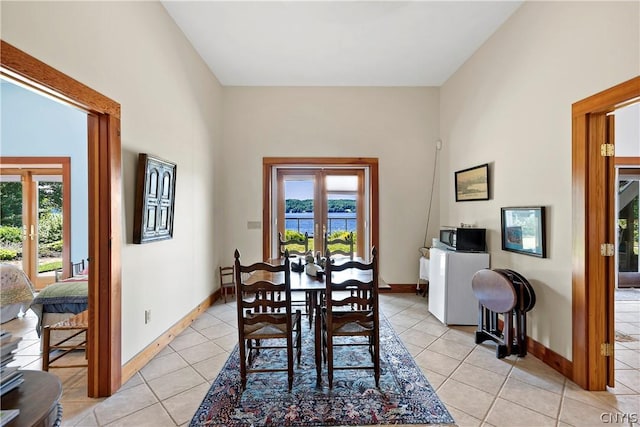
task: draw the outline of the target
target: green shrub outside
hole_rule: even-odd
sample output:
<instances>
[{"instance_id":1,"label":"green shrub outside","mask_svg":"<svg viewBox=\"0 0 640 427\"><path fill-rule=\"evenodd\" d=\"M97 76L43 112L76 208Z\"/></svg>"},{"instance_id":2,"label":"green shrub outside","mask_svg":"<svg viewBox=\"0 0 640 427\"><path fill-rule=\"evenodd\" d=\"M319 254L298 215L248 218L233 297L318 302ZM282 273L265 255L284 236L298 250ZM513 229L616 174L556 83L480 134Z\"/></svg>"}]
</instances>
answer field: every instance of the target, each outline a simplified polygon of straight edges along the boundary
<instances>
[{"instance_id":1,"label":"green shrub outside","mask_svg":"<svg viewBox=\"0 0 640 427\"><path fill-rule=\"evenodd\" d=\"M61 213L53 213L49 212L41 215L39 219L38 229L39 239L39 243L44 244L58 241L62 239L62 232L63 218Z\"/></svg>"},{"instance_id":2,"label":"green shrub outside","mask_svg":"<svg viewBox=\"0 0 640 427\"><path fill-rule=\"evenodd\" d=\"M61 252L63 247L63 241L61 240L58 241L46 244L45 246L52 251L57 252Z\"/></svg>"},{"instance_id":3,"label":"green shrub outside","mask_svg":"<svg viewBox=\"0 0 640 427\"><path fill-rule=\"evenodd\" d=\"M39 245L39 257L55 257L60 256L60 252L62 251L62 243L63 245L62 239L58 241Z\"/></svg>"},{"instance_id":4,"label":"green shrub outside","mask_svg":"<svg viewBox=\"0 0 640 427\"><path fill-rule=\"evenodd\" d=\"M39 243L49 243L59 241L62 239L62 229L63 221L62 214L58 213L45 213L40 216L38 225ZM22 230L20 227L6 226L0 226L0 242L7 243L22 243Z\"/></svg>"},{"instance_id":5,"label":"green shrub outside","mask_svg":"<svg viewBox=\"0 0 640 427\"><path fill-rule=\"evenodd\" d=\"M39 253L39 257L59 257L63 247L62 234L62 216L59 214L44 214L40 220ZM0 230L0 256L0 260L11 260L18 259L21 255L22 231L20 227L2 226Z\"/></svg>"},{"instance_id":6,"label":"green shrub outside","mask_svg":"<svg viewBox=\"0 0 640 427\"><path fill-rule=\"evenodd\" d=\"M0 226L0 242L5 243L22 243L22 230L20 227L6 226Z\"/></svg>"},{"instance_id":7,"label":"green shrub outside","mask_svg":"<svg viewBox=\"0 0 640 427\"><path fill-rule=\"evenodd\" d=\"M301 240L304 238L304 234L294 230L285 230L285 240L297 239ZM349 231L337 231L330 233L329 240L340 239L346 240L350 233ZM330 249L333 251L337 250L341 250L346 252L350 250L349 245L343 244L333 244ZM293 244L287 246L291 249L301 251L304 249L303 245L297 245ZM309 247L308 245L310 251L315 251L314 239L311 236L309 239ZM354 247L354 252L356 247L357 241L357 233L353 231Z\"/></svg>"},{"instance_id":8,"label":"green shrub outside","mask_svg":"<svg viewBox=\"0 0 640 427\"><path fill-rule=\"evenodd\" d=\"M284 239L286 240L290 240L294 239L299 240L303 240L304 238L304 234L300 232L293 230L285 230L285 234Z\"/></svg>"},{"instance_id":9,"label":"green shrub outside","mask_svg":"<svg viewBox=\"0 0 640 427\"><path fill-rule=\"evenodd\" d=\"M304 234L294 230L285 230L285 234L284 238L286 241L294 239L303 241L304 239ZM289 244L291 245L287 245L287 249L292 250L299 251L303 251L304 249L304 245L300 244L301 245L295 244ZM311 249L313 246L310 245L309 248Z\"/></svg>"},{"instance_id":10,"label":"green shrub outside","mask_svg":"<svg viewBox=\"0 0 640 427\"><path fill-rule=\"evenodd\" d=\"M1 248L0 249L0 260L13 260L17 258L17 251L9 249Z\"/></svg>"}]
</instances>

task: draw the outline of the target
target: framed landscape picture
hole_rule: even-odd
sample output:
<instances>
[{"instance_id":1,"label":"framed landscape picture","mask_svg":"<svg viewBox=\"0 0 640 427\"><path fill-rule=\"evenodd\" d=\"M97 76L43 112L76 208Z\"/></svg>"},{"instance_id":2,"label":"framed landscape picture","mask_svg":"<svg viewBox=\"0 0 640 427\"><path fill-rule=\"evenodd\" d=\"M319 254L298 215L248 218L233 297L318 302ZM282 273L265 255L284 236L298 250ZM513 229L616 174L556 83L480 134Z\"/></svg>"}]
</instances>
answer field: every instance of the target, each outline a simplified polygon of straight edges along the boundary
<instances>
[{"instance_id":1,"label":"framed landscape picture","mask_svg":"<svg viewBox=\"0 0 640 427\"><path fill-rule=\"evenodd\" d=\"M501 227L502 249L508 251L534 256L542 258L546 258L546 242L545 206L538 206L536 207L509 207L501 208Z\"/></svg>"},{"instance_id":2,"label":"framed landscape picture","mask_svg":"<svg viewBox=\"0 0 640 427\"><path fill-rule=\"evenodd\" d=\"M461 201L488 200L489 198L489 165L487 164L477 166L455 172L455 190L456 202Z\"/></svg>"},{"instance_id":3,"label":"framed landscape picture","mask_svg":"<svg viewBox=\"0 0 640 427\"><path fill-rule=\"evenodd\" d=\"M135 208L134 213L134 230L133 237L134 243L144 243L167 239L171 239L173 235L173 227L175 196L176 164L144 153L140 153L138 159Z\"/></svg>"}]
</instances>

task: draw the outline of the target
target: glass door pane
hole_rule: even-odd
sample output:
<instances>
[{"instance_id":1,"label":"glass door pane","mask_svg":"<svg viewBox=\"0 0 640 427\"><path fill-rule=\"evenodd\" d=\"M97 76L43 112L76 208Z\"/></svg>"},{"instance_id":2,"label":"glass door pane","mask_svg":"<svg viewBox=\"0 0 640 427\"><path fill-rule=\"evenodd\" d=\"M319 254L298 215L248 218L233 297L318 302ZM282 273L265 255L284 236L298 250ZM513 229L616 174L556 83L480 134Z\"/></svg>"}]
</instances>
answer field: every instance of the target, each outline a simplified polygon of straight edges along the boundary
<instances>
[{"instance_id":1,"label":"glass door pane","mask_svg":"<svg viewBox=\"0 0 640 427\"><path fill-rule=\"evenodd\" d=\"M9 263L17 266L23 269L23 239L26 230L23 223L23 188L20 175L6 175L2 174L0 178L0 261L4 263Z\"/></svg>"},{"instance_id":2,"label":"glass door pane","mask_svg":"<svg viewBox=\"0 0 640 427\"><path fill-rule=\"evenodd\" d=\"M271 257L278 255L277 233L281 231L287 240L294 237L302 238L306 232L309 237L309 250L315 253L319 251L323 256L326 250L324 246L324 233L327 232L330 240L338 238L343 239L352 232L354 237L354 256L366 256L368 240L365 235L365 219L368 214L366 210L364 186L365 173L363 169L350 169L287 168L277 170L278 185L274 195L277 205L277 226L273 240ZM340 247L344 252L349 247Z\"/></svg>"},{"instance_id":3,"label":"glass door pane","mask_svg":"<svg viewBox=\"0 0 640 427\"><path fill-rule=\"evenodd\" d=\"M0 189L1 212L0 217L0 260L21 267L37 290L56 280L56 271L60 272L63 265L62 250L63 243L62 174L48 172L44 174L31 168L13 172L6 170L1 174Z\"/></svg>"},{"instance_id":4,"label":"glass door pane","mask_svg":"<svg viewBox=\"0 0 640 427\"><path fill-rule=\"evenodd\" d=\"M34 186L36 221L37 236L34 240L35 250L36 280L40 287L55 281L55 272L62 268L62 251L63 241L62 236L63 230L62 175L33 175Z\"/></svg>"},{"instance_id":5,"label":"glass door pane","mask_svg":"<svg viewBox=\"0 0 640 427\"><path fill-rule=\"evenodd\" d=\"M358 206L358 175L350 175L340 174L338 175L325 175L325 184L326 216L325 229L329 241L337 239L346 240L352 232L353 233L354 245L354 253L357 254L358 218L359 211ZM350 248L346 245L338 243L327 248L332 252L338 249L348 252Z\"/></svg>"},{"instance_id":6,"label":"glass door pane","mask_svg":"<svg viewBox=\"0 0 640 427\"><path fill-rule=\"evenodd\" d=\"M639 215L640 195L640 171L636 169L619 169L619 175L617 199L618 208L617 221L618 259L618 270L621 274L630 272L637 273L640 271L638 261L640 240L639 233L640 213ZM627 282L623 280L620 282Z\"/></svg>"},{"instance_id":7,"label":"glass door pane","mask_svg":"<svg viewBox=\"0 0 640 427\"><path fill-rule=\"evenodd\" d=\"M318 211L316 208L316 180L314 175L310 175L290 174L283 170L281 174L282 190L281 207L279 215L280 219L278 229L282 234L284 239L287 240L294 238L303 239L306 232L309 239L308 251L315 251L315 232L317 221L316 215ZM293 248L300 251L304 249L302 245Z\"/></svg>"}]
</instances>

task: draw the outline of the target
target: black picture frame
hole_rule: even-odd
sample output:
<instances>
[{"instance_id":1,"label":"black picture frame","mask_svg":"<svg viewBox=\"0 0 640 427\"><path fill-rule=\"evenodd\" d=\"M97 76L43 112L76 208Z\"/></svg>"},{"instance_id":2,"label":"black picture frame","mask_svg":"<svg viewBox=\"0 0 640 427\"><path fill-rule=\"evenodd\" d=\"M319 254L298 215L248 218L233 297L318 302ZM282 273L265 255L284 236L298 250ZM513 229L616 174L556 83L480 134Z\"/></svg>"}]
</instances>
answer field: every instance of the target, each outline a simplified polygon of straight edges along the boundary
<instances>
[{"instance_id":1,"label":"black picture frame","mask_svg":"<svg viewBox=\"0 0 640 427\"><path fill-rule=\"evenodd\" d=\"M140 153L138 157L134 219L134 225L133 242L139 244L169 239L173 238L173 231L175 200L175 192L177 165L173 163L145 153Z\"/></svg>"},{"instance_id":2,"label":"black picture frame","mask_svg":"<svg viewBox=\"0 0 640 427\"><path fill-rule=\"evenodd\" d=\"M502 250L543 258L547 258L546 243L546 214L544 206L534 206L532 207L505 207L501 208L501 232Z\"/></svg>"},{"instance_id":3,"label":"black picture frame","mask_svg":"<svg viewBox=\"0 0 640 427\"><path fill-rule=\"evenodd\" d=\"M488 163L455 172L455 198L456 202L465 201L488 200L490 196L489 189L489 166Z\"/></svg>"}]
</instances>

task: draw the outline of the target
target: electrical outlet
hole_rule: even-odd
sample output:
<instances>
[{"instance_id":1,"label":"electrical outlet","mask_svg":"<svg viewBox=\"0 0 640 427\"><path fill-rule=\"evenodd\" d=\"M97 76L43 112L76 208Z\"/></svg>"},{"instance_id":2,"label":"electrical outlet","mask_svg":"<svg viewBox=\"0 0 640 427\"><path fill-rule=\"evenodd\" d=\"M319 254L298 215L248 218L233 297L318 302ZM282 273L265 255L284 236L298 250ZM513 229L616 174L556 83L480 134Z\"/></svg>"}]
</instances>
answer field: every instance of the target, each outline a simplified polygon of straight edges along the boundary
<instances>
[{"instance_id":1,"label":"electrical outlet","mask_svg":"<svg viewBox=\"0 0 640 427\"><path fill-rule=\"evenodd\" d=\"M149 309L147 310L145 310L144 318L145 324L148 324L151 320L151 310Z\"/></svg>"}]
</instances>

